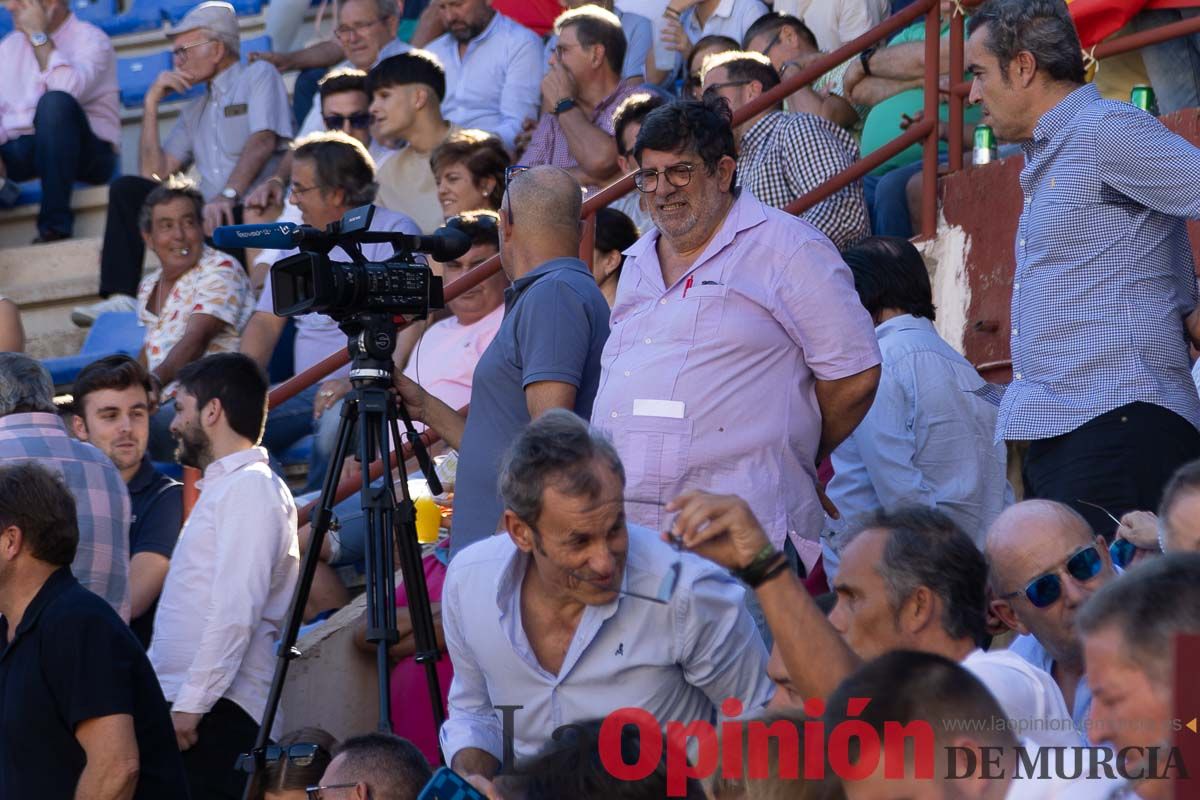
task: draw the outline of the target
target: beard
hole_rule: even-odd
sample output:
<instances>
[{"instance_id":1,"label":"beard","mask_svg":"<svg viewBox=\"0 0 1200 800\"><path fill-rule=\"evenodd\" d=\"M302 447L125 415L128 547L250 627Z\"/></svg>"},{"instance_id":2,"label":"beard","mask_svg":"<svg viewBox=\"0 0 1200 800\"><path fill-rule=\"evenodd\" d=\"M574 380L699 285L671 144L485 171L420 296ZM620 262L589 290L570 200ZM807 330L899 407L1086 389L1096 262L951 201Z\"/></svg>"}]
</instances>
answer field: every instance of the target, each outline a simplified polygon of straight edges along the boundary
<instances>
[{"instance_id":1,"label":"beard","mask_svg":"<svg viewBox=\"0 0 1200 800\"><path fill-rule=\"evenodd\" d=\"M476 21L465 22L452 26L449 31L454 39L462 45L476 38L486 28L486 23L480 23Z\"/></svg>"},{"instance_id":2,"label":"beard","mask_svg":"<svg viewBox=\"0 0 1200 800\"><path fill-rule=\"evenodd\" d=\"M212 462L211 442L202 430L194 429L180 431L177 435L176 459L181 465L194 467L203 470Z\"/></svg>"}]
</instances>

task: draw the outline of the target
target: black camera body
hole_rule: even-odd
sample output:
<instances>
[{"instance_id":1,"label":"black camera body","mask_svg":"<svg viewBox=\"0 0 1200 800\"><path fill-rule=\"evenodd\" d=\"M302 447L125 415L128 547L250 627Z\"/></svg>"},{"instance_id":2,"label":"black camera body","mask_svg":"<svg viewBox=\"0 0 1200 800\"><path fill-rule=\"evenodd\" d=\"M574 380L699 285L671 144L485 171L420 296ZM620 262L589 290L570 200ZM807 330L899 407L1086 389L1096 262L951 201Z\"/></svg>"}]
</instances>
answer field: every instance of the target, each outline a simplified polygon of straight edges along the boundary
<instances>
[{"instance_id":1,"label":"black camera body","mask_svg":"<svg viewBox=\"0 0 1200 800\"><path fill-rule=\"evenodd\" d=\"M347 212L341 221L330 224L324 232L313 228L301 228L298 254L277 262L271 269L273 303L277 316L292 316L309 313L323 313L339 321L360 314L393 314L419 320L444 305L442 279L432 273L425 256L416 254L416 250L431 252L442 258L455 257L470 248L470 243L460 231L443 229L436 236L420 237L397 233L368 231L374 212L374 206L364 206ZM361 243L391 242L396 250L388 261L370 262L362 256ZM327 254L335 247L340 247L352 258L350 262L332 261Z\"/></svg>"}]
</instances>

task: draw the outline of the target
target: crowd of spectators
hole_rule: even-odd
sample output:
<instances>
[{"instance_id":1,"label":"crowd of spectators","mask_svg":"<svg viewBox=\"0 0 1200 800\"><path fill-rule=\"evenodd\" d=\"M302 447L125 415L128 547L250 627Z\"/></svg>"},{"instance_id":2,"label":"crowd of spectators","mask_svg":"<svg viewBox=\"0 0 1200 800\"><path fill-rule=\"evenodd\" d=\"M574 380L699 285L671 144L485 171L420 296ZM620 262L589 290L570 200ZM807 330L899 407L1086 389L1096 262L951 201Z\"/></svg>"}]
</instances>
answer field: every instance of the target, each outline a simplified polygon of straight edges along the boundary
<instances>
[{"instance_id":1,"label":"crowd of spectators","mask_svg":"<svg viewBox=\"0 0 1200 800\"><path fill-rule=\"evenodd\" d=\"M1079 41L1063 0L990 0L970 12L965 54L973 106L960 137L982 119L1024 162L1013 282L1010 385L990 386L940 332L928 268L909 238L920 219L917 145L795 216L786 210L921 117L925 19L734 124L741 109L896 10L883 0L600 0L432 0L407 42L396 38L407 9L399 0L335 2L332 39L297 41L306 3L271 3L275 51L243 54L234 6L209 0L165 30L175 67L158 75L143 101L138 173L112 180L100 269L101 301L73 312L84 327L106 312L133 312L146 330L140 357L107 356L82 369L65 404L41 364L23 355L20 319L0 296L0 647L0 797L207 798L253 797L415 799L441 761L490 800L685 796L713 798L954 796L955 782L908 757L899 770L787 777L779 767L809 747L810 722L875 729L928 721L937 750L1017 763L1020 748L1124 747L1121 776L981 782L984 798L1169 797L1170 782L1127 776L1168 758L1181 636L1200 636L1200 404L1188 344L1200 346L1196 272L1184 221L1200 217L1200 151L1145 112L1105 98L1086 80ZM344 367L268 410L269 370L282 347L300 373L344 348L347 333L327 314L277 315L271 267L299 251L219 250L211 237L222 224L283 220L323 229L366 205L373 233L461 232L470 249L431 266L448 284L498 258L502 268L399 334L393 390L419 429L436 431L452 491L449 529L423 556L447 720L436 729L406 587L396 586L397 638L388 645L393 733L294 728L275 715L266 748L254 748L304 557L314 560L304 622L351 627L358 650L377 652L368 616L328 618L351 603L372 548L358 494L339 504L320 547L297 513L332 470L344 485L366 480L367 464L331 462L338 422L353 386ZM60 0L11 0L15 30L0 46L18 69L0 83L0 179L43 178L38 242L71 236L70 186L110 181L118 153L113 44ZM799 737L770 744L767 775L742 774L725 755L713 779L672 782L687 757L694 779L719 760L696 730L721 729L723 755L746 718L786 723ZM687 726L694 747L681 756L623 728L606 740L604 717L630 706L665 726ZM590 268L581 257L583 199L631 172L635 190L595 215ZM285 482L281 455L312 437L305 480ZM623 781L597 753L615 745L645 776ZM200 469L199 498L187 510L175 464ZM163 105L203 84L160 140ZM416 477L409 464L381 477L379 486ZM365 244L366 259L388 260L392 245ZM939 34L943 77L949 49L947 24ZM291 101L282 73L301 70Z\"/></svg>"}]
</instances>

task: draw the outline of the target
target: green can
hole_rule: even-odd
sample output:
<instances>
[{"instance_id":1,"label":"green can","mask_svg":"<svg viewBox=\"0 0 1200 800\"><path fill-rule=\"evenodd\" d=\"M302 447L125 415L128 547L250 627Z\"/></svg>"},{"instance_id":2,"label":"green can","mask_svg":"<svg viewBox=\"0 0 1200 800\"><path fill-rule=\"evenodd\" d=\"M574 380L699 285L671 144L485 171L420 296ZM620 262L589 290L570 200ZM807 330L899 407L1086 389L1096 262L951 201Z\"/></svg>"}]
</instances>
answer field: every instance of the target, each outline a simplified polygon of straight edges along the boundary
<instances>
[{"instance_id":1,"label":"green can","mask_svg":"<svg viewBox=\"0 0 1200 800\"><path fill-rule=\"evenodd\" d=\"M974 136L973 164L978 165L990 163L996 160L998 156L996 138L991 126L982 124L975 127Z\"/></svg>"},{"instance_id":2,"label":"green can","mask_svg":"<svg viewBox=\"0 0 1200 800\"><path fill-rule=\"evenodd\" d=\"M1153 88L1148 85L1136 85L1132 88L1130 101L1132 105L1142 110L1157 116L1158 111L1155 94Z\"/></svg>"}]
</instances>

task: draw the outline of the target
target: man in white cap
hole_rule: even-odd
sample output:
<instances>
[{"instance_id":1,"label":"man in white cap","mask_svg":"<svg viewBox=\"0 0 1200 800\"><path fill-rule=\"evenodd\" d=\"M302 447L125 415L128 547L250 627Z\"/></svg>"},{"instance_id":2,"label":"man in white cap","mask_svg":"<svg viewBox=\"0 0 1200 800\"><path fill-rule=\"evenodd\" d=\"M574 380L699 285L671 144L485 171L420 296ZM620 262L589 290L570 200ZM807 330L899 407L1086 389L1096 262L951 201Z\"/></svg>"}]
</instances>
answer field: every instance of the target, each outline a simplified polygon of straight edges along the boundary
<instances>
[{"instance_id":1,"label":"man in white cap","mask_svg":"<svg viewBox=\"0 0 1200 800\"><path fill-rule=\"evenodd\" d=\"M204 2L192 9L180 22L168 30L175 68L161 73L146 93L139 149L139 176L122 177L112 184L101 264L100 294L108 299L92 306L75 309L71 317L79 324L87 326L103 311L134 309L133 299L141 275L144 250L138 232L138 216L146 196L160 181L194 163L199 175L200 192L204 195L203 226L208 237L217 226L239 222L243 196L272 174L294 131L286 88L279 73L267 63L241 64L238 22L233 8L228 2ZM203 83L208 90L184 107L164 143L159 134L159 105L170 93L184 93Z\"/></svg>"}]
</instances>

